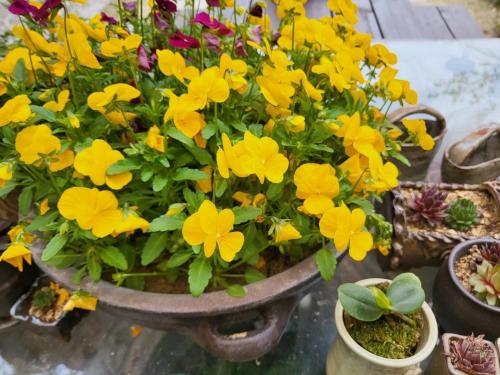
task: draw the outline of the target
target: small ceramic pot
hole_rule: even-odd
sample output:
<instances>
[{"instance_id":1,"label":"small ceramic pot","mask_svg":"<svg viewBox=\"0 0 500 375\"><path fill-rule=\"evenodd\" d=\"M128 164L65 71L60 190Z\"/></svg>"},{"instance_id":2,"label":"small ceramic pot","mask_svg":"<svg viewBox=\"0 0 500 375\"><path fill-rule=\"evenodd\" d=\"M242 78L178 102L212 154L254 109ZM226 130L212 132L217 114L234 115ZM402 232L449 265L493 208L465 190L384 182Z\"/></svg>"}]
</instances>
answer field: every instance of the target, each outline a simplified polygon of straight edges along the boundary
<instances>
[{"instance_id":1,"label":"small ceramic pot","mask_svg":"<svg viewBox=\"0 0 500 375\"><path fill-rule=\"evenodd\" d=\"M480 238L461 243L455 246L446 262L443 262L435 280L433 288L433 307L440 326L447 332L454 332L465 335L473 334L485 334L486 338L494 340L500 336L500 307L488 305L463 288L460 281L454 273L454 265L457 260L468 251L471 246L489 243L500 243L500 240L488 238Z\"/></svg>"},{"instance_id":2,"label":"small ceramic pot","mask_svg":"<svg viewBox=\"0 0 500 375\"><path fill-rule=\"evenodd\" d=\"M422 373L420 363L426 359L432 352L437 343L438 337L438 327L433 312L429 306L425 301L422 307L425 319L422 338L415 354L409 358L401 359L389 359L378 356L369 352L359 345L349 334L345 326L343 317L344 311L339 300L335 308L335 321L338 335L328 354L326 369L327 375L417 375ZM357 284L365 286L370 286L389 281L385 279L372 278L363 280L357 282Z\"/></svg>"},{"instance_id":3,"label":"small ceramic pot","mask_svg":"<svg viewBox=\"0 0 500 375\"><path fill-rule=\"evenodd\" d=\"M487 126L475 131L458 141L447 147L444 152L441 170L442 178L443 182L458 183L480 183L485 181L497 179L500 175L500 124L491 123Z\"/></svg>"},{"instance_id":4,"label":"small ceramic pot","mask_svg":"<svg viewBox=\"0 0 500 375\"><path fill-rule=\"evenodd\" d=\"M417 114L425 114L435 118L432 120L424 119L427 131L434 139L435 145L432 150L426 151L417 145L410 143L404 143L401 148L401 152L410 162L412 166L409 167L396 160L392 160L397 166L399 170L399 179L405 181L419 181L425 179L430 164L442 142L447 130L446 121L443 115L433 108L423 105L416 105L418 106L403 107L392 112L388 117L391 122L399 126L404 130L401 120L409 116Z\"/></svg>"}]
</instances>

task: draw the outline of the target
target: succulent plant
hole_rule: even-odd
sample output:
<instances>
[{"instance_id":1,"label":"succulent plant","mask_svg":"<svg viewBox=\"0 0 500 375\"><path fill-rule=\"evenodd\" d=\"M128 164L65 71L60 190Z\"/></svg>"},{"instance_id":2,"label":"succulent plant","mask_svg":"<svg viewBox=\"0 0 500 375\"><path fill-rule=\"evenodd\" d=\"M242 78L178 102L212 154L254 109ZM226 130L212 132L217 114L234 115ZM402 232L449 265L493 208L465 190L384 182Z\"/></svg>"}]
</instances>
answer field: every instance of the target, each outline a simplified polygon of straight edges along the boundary
<instances>
[{"instance_id":1,"label":"succulent plant","mask_svg":"<svg viewBox=\"0 0 500 375\"><path fill-rule=\"evenodd\" d=\"M475 205L472 201L465 198L461 198L452 202L448 210L448 214L446 218L446 222L448 226L456 230L464 231L469 229L476 225L477 221L477 209Z\"/></svg>"},{"instance_id":2,"label":"succulent plant","mask_svg":"<svg viewBox=\"0 0 500 375\"><path fill-rule=\"evenodd\" d=\"M448 204L444 203L448 195L447 191L440 191L435 187L423 188L419 194L414 194L412 202L410 203L410 207L413 211L413 218L423 218L430 226L435 226L445 218L447 214Z\"/></svg>"},{"instance_id":3,"label":"succulent plant","mask_svg":"<svg viewBox=\"0 0 500 375\"><path fill-rule=\"evenodd\" d=\"M496 264L500 263L500 242L492 242L494 243L489 243L482 245L480 249L481 255L483 258L492 264Z\"/></svg>"},{"instance_id":4,"label":"succulent plant","mask_svg":"<svg viewBox=\"0 0 500 375\"><path fill-rule=\"evenodd\" d=\"M42 288L36 291L33 296L32 305L37 308L41 310L43 310L52 306L52 305L56 299L56 294L54 290L52 288L48 287L42 287Z\"/></svg>"},{"instance_id":5,"label":"succulent plant","mask_svg":"<svg viewBox=\"0 0 500 375\"><path fill-rule=\"evenodd\" d=\"M473 291L478 298L483 299L490 305L495 306L496 304L500 304L500 264L493 265L484 259L482 264L477 267L476 272L470 277L469 282L473 289Z\"/></svg>"},{"instance_id":6,"label":"succulent plant","mask_svg":"<svg viewBox=\"0 0 500 375\"><path fill-rule=\"evenodd\" d=\"M450 358L452 364L454 368L470 375L496 375L494 349L483 339L483 335L475 337L472 335L462 338L454 339L450 340L450 353L447 354Z\"/></svg>"}]
</instances>

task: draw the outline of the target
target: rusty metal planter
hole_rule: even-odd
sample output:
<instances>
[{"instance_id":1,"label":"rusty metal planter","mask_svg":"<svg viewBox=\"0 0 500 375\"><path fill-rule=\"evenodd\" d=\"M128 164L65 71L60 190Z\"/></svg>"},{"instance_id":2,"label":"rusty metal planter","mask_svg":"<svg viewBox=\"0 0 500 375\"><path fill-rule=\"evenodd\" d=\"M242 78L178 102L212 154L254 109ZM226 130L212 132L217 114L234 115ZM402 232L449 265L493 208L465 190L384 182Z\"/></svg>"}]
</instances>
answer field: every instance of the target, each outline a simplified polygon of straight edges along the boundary
<instances>
[{"instance_id":1,"label":"rusty metal planter","mask_svg":"<svg viewBox=\"0 0 500 375\"><path fill-rule=\"evenodd\" d=\"M452 184L439 183L435 184L420 182L402 182L399 187L386 194L382 208L383 214L394 225L394 232L391 253L386 257L380 256L379 261L384 269L405 269L424 266L439 266L455 245L467 240L473 239L476 237L462 233L445 234L434 231L432 229L415 231L408 229L407 209L402 192L404 188L420 189L431 186L436 186L441 190L449 190L453 191L460 190L489 192L496 202L496 212L500 214L500 202L499 183L489 182L478 185ZM500 239L500 233L492 233L491 237Z\"/></svg>"}]
</instances>

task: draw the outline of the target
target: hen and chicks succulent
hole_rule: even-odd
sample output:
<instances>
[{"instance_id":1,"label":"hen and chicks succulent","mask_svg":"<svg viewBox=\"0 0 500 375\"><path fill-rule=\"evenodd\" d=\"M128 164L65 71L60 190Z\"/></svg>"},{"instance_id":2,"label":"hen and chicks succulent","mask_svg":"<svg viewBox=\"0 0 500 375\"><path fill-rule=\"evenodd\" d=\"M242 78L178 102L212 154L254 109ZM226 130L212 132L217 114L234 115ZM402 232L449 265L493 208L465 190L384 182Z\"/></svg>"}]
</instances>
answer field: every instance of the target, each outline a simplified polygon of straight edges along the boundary
<instances>
[{"instance_id":1,"label":"hen and chicks succulent","mask_svg":"<svg viewBox=\"0 0 500 375\"><path fill-rule=\"evenodd\" d=\"M496 374L495 364L496 360L493 348L484 340L482 335L475 337L472 335L464 338L454 339L450 340L450 353L448 355L454 368L470 375L483 375Z\"/></svg>"}]
</instances>

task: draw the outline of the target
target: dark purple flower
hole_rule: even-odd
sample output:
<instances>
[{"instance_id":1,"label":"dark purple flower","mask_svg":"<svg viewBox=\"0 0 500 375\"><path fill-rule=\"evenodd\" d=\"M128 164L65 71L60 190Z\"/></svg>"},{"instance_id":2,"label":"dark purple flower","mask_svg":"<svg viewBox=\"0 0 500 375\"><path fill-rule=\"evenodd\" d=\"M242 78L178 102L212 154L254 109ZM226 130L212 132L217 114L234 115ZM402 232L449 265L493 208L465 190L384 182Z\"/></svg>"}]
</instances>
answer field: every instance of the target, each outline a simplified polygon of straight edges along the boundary
<instances>
[{"instance_id":1,"label":"dark purple flower","mask_svg":"<svg viewBox=\"0 0 500 375\"><path fill-rule=\"evenodd\" d=\"M169 39L169 43L172 47L179 48L200 48L200 42L196 38L186 35L179 31L175 33L170 35Z\"/></svg>"},{"instance_id":2,"label":"dark purple flower","mask_svg":"<svg viewBox=\"0 0 500 375\"><path fill-rule=\"evenodd\" d=\"M156 1L156 3L161 11L170 12L176 12L177 10L177 6L175 2L170 0L154 0Z\"/></svg>"},{"instance_id":3,"label":"dark purple flower","mask_svg":"<svg viewBox=\"0 0 500 375\"><path fill-rule=\"evenodd\" d=\"M38 9L37 10L32 12L33 16L34 19L38 22L44 25L46 21L51 12L55 9L61 6L61 0L46 0L42 6Z\"/></svg>"},{"instance_id":4,"label":"dark purple flower","mask_svg":"<svg viewBox=\"0 0 500 375\"><path fill-rule=\"evenodd\" d=\"M258 18L262 18L263 14L263 10L261 6L257 4L258 5L255 5L251 8L249 13L253 16L257 17Z\"/></svg>"},{"instance_id":5,"label":"dark purple flower","mask_svg":"<svg viewBox=\"0 0 500 375\"><path fill-rule=\"evenodd\" d=\"M104 12L101 12L101 16L100 21L105 22L109 24L114 25L118 24L118 21L113 17L108 15Z\"/></svg>"},{"instance_id":6,"label":"dark purple flower","mask_svg":"<svg viewBox=\"0 0 500 375\"><path fill-rule=\"evenodd\" d=\"M249 37L249 39L256 43L256 44L260 45L261 41L261 25L257 25L257 26L250 30Z\"/></svg>"},{"instance_id":7,"label":"dark purple flower","mask_svg":"<svg viewBox=\"0 0 500 375\"><path fill-rule=\"evenodd\" d=\"M210 6L215 7L219 7L220 5L220 4L219 0L206 0L207 4Z\"/></svg>"},{"instance_id":8,"label":"dark purple flower","mask_svg":"<svg viewBox=\"0 0 500 375\"><path fill-rule=\"evenodd\" d=\"M233 31L227 27L227 26L220 22L216 19L212 19L207 12L199 12L193 20L194 23L197 23L202 25L212 30L216 30L220 35L232 35Z\"/></svg>"},{"instance_id":9,"label":"dark purple flower","mask_svg":"<svg viewBox=\"0 0 500 375\"><path fill-rule=\"evenodd\" d=\"M37 8L29 4L28 1L24 0L14 0L7 9L13 14L16 15L25 15L30 14L38 10Z\"/></svg>"},{"instance_id":10,"label":"dark purple flower","mask_svg":"<svg viewBox=\"0 0 500 375\"><path fill-rule=\"evenodd\" d=\"M164 30L168 28L169 26L169 24L162 18L160 13L156 11L154 16L155 18L155 23L157 27L161 30Z\"/></svg>"},{"instance_id":11,"label":"dark purple flower","mask_svg":"<svg viewBox=\"0 0 500 375\"><path fill-rule=\"evenodd\" d=\"M132 13L136 11L136 9L137 5L135 1L130 1L132 2L124 2L122 3L124 8L128 11Z\"/></svg>"},{"instance_id":12,"label":"dark purple flower","mask_svg":"<svg viewBox=\"0 0 500 375\"><path fill-rule=\"evenodd\" d=\"M236 54L243 57L247 57L248 55L247 51L246 51L243 40L241 38L237 40L235 44L235 48Z\"/></svg>"},{"instance_id":13,"label":"dark purple flower","mask_svg":"<svg viewBox=\"0 0 500 375\"><path fill-rule=\"evenodd\" d=\"M203 34L203 35L207 45L208 49L215 52L218 54L222 53L221 52L220 43L220 38L213 34L209 33L208 33Z\"/></svg>"},{"instance_id":14,"label":"dark purple flower","mask_svg":"<svg viewBox=\"0 0 500 375\"><path fill-rule=\"evenodd\" d=\"M154 61L156 60L156 56L153 52L150 57L148 57L147 52L143 45L140 45L137 50L138 62L139 67L144 70L147 71L151 71L154 65Z\"/></svg>"}]
</instances>

